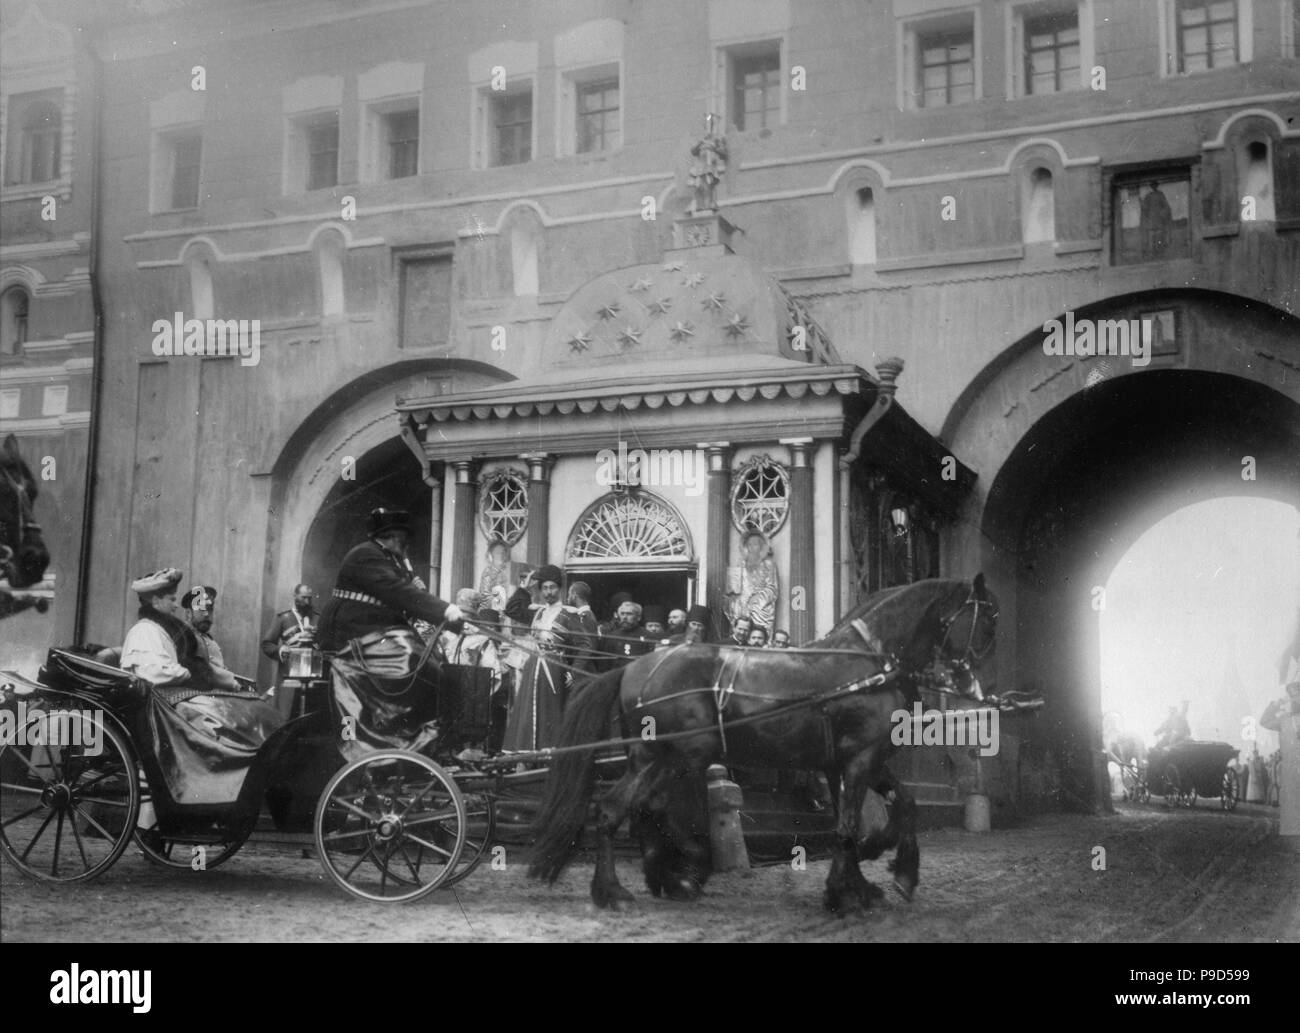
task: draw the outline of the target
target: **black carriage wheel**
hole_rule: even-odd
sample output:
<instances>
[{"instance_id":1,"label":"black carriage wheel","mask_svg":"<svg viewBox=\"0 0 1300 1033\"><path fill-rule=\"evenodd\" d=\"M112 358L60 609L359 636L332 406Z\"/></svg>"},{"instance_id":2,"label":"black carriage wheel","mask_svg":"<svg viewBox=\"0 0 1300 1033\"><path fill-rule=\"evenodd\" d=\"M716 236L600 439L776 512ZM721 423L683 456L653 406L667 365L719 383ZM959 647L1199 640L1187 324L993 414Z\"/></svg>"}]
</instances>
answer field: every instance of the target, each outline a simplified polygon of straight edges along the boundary
<instances>
[{"instance_id":1,"label":"black carriage wheel","mask_svg":"<svg viewBox=\"0 0 1300 1033\"><path fill-rule=\"evenodd\" d=\"M230 827L214 831L212 837L173 839L163 836L155 823L149 828L137 828L135 832L136 843L147 860L158 866L172 869L205 871L214 869L235 855L247 840L256 826L256 816L252 815ZM202 855L196 855L194 847L202 847ZM200 857L202 863L196 867L195 860Z\"/></svg>"},{"instance_id":2,"label":"black carriage wheel","mask_svg":"<svg viewBox=\"0 0 1300 1033\"><path fill-rule=\"evenodd\" d=\"M64 883L94 879L119 859L132 837L139 811L140 792L134 755L126 736L101 713L74 710L82 723L80 739L99 742L99 752L90 755L85 745L53 746L4 745L0 750L0 852L23 873L45 882Z\"/></svg>"},{"instance_id":3,"label":"black carriage wheel","mask_svg":"<svg viewBox=\"0 0 1300 1033\"><path fill-rule=\"evenodd\" d=\"M467 810L465 845L455 872L441 884L444 889L462 880L477 868L492 845L495 837L496 819L495 803L491 795L485 792L463 793Z\"/></svg>"},{"instance_id":4,"label":"black carriage wheel","mask_svg":"<svg viewBox=\"0 0 1300 1033\"><path fill-rule=\"evenodd\" d=\"M1221 788L1221 808L1230 812L1235 809L1239 798L1239 778L1237 773L1233 768L1229 767L1224 770Z\"/></svg>"},{"instance_id":5,"label":"black carriage wheel","mask_svg":"<svg viewBox=\"0 0 1300 1033\"><path fill-rule=\"evenodd\" d=\"M454 780L442 767L426 757L406 750L379 751L344 766L328 783L317 804L314 826L317 854L328 875L344 890L362 899L381 902L405 902L420 898L447 882L455 873L466 843L467 822L464 798Z\"/></svg>"},{"instance_id":6,"label":"black carriage wheel","mask_svg":"<svg viewBox=\"0 0 1300 1033\"><path fill-rule=\"evenodd\" d=\"M1180 772L1175 764L1170 763L1165 766L1163 774L1165 802L1166 806L1175 807L1185 803L1186 797L1182 790L1182 786Z\"/></svg>"}]
</instances>

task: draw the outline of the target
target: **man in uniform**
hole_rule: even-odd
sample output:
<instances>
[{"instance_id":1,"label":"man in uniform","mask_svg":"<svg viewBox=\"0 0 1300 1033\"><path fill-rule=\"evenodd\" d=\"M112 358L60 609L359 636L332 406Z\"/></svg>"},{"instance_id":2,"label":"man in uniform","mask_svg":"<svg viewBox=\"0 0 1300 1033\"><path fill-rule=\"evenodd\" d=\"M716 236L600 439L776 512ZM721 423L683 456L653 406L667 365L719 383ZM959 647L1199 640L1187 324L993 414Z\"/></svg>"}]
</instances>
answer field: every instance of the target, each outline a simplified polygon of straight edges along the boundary
<instances>
[{"instance_id":1,"label":"man in uniform","mask_svg":"<svg viewBox=\"0 0 1300 1033\"><path fill-rule=\"evenodd\" d=\"M182 596L181 603L197 636L199 646L211 667L227 671L222 650L214 637L210 634L214 621L217 590L210 586L194 586Z\"/></svg>"},{"instance_id":2,"label":"man in uniform","mask_svg":"<svg viewBox=\"0 0 1300 1033\"><path fill-rule=\"evenodd\" d=\"M533 572L526 572L507 603L506 614L511 620L531 628L526 648L531 654L519 673L517 693L507 722L504 747L508 751L529 752L554 745L572 679L571 667L578 651L577 639L582 633L583 621L576 609L561 602L563 572L556 565L545 565ZM533 610L531 589L536 584L542 605Z\"/></svg>"},{"instance_id":3,"label":"man in uniform","mask_svg":"<svg viewBox=\"0 0 1300 1033\"><path fill-rule=\"evenodd\" d=\"M289 648L307 648L314 645L321 614L313 606L314 593L310 586L300 583L294 590L293 606L276 614L262 639L261 648L264 655L277 663L275 690L276 703L282 714L291 714L294 702L294 690L282 688L289 671L287 659Z\"/></svg>"},{"instance_id":4,"label":"man in uniform","mask_svg":"<svg viewBox=\"0 0 1300 1033\"><path fill-rule=\"evenodd\" d=\"M354 740L378 748L424 749L437 739L440 748L454 746L454 731L448 725L456 711L457 700L439 698L436 668L426 662L425 643L415 628L418 622L458 629L463 617L461 610L422 589L405 555L412 526L409 512L382 508L370 512L367 538L344 556L331 597L322 611L318 638L325 651L345 650L332 660L334 701L344 718L351 718L350 738L343 738L344 753L355 752Z\"/></svg>"},{"instance_id":5,"label":"man in uniform","mask_svg":"<svg viewBox=\"0 0 1300 1033\"><path fill-rule=\"evenodd\" d=\"M653 651L658 642L647 633L642 623L642 606L629 600L622 603L615 615L614 625L609 634L601 639L600 651L604 659L604 670L611 670L625 665L634 658Z\"/></svg>"}]
</instances>

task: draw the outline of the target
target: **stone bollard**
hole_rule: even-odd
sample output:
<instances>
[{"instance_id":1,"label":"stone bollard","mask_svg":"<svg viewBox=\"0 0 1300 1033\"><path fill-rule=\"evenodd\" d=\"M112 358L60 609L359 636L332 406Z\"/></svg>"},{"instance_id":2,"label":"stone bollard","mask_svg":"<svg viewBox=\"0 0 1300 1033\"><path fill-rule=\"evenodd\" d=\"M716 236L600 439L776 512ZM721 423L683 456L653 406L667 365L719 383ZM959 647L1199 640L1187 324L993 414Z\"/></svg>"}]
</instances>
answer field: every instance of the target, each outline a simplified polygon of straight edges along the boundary
<instances>
[{"instance_id":1,"label":"stone bollard","mask_svg":"<svg viewBox=\"0 0 1300 1033\"><path fill-rule=\"evenodd\" d=\"M710 818L709 828L713 870L720 872L738 869L749 870L750 864L741 826L739 812L743 799L742 791L737 784L729 779L727 769L721 765L711 765L707 772L707 789Z\"/></svg>"}]
</instances>

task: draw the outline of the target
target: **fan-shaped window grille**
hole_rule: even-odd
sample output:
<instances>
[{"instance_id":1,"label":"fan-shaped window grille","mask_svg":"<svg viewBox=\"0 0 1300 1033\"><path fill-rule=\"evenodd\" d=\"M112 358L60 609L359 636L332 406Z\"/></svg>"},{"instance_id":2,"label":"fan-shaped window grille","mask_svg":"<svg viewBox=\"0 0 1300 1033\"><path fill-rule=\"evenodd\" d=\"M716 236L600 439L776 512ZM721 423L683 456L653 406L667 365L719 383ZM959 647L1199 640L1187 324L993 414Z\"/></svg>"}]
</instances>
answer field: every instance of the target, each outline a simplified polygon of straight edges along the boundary
<instances>
[{"instance_id":1,"label":"fan-shaped window grille","mask_svg":"<svg viewBox=\"0 0 1300 1033\"><path fill-rule=\"evenodd\" d=\"M489 539L499 538L512 545L520 539L527 527L528 505L527 474L518 470L502 470L486 475L481 481L479 503L480 524Z\"/></svg>"},{"instance_id":2,"label":"fan-shaped window grille","mask_svg":"<svg viewBox=\"0 0 1300 1033\"><path fill-rule=\"evenodd\" d=\"M608 497L595 504L579 523L570 541L568 559L690 559L690 545L686 531L676 513L662 502L642 495Z\"/></svg>"},{"instance_id":3,"label":"fan-shaped window grille","mask_svg":"<svg viewBox=\"0 0 1300 1033\"><path fill-rule=\"evenodd\" d=\"M784 467L766 455L750 458L734 476L731 497L731 512L734 525L742 534L755 529L769 538L784 525L789 507L789 477Z\"/></svg>"}]
</instances>

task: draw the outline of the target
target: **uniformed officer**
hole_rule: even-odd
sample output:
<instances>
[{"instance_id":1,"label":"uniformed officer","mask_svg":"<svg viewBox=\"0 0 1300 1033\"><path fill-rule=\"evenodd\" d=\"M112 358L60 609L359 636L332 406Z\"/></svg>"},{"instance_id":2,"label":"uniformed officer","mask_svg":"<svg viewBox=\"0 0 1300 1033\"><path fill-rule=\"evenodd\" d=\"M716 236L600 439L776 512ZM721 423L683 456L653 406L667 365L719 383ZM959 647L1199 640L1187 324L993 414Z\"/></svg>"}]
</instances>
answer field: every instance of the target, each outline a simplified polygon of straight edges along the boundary
<instances>
[{"instance_id":1,"label":"uniformed officer","mask_svg":"<svg viewBox=\"0 0 1300 1033\"><path fill-rule=\"evenodd\" d=\"M319 640L325 650L336 650L372 632L397 627L414 628L414 622L423 621L433 625L459 623L463 616L459 607L447 603L421 588L406 556L411 530L411 515L403 510L380 508L370 513L367 539L350 550L344 557L331 597L326 603L320 619Z\"/></svg>"},{"instance_id":2,"label":"uniformed officer","mask_svg":"<svg viewBox=\"0 0 1300 1033\"><path fill-rule=\"evenodd\" d=\"M338 651L331 661L333 705L350 728L339 747L350 760L365 748L402 748L419 751L428 748L450 749L457 745L455 723L459 700L451 683L439 684L436 664L429 663L418 627L423 623L459 630L463 617L461 610L424 590L405 555L411 529L411 515L405 511L383 508L370 512L367 539L345 554L333 591L321 615L319 638L323 650Z\"/></svg>"},{"instance_id":3,"label":"uniformed officer","mask_svg":"<svg viewBox=\"0 0 1300 1033\"><path fill-rule=\"evenodd\" d=\"M292 692L283 688L283 682L288 674L287 650L291 648L306 648L314 645L321 615L313 604L314 592L306 583L295 586L293 606L276 614L261 641L262 653L277 663L275 691L277 705L283 714L291 714L293 706Z\"/></svg>"},{"instance_id":4,"label":"uniformed officer","mask_svg":"<svg viewBox=\"0 0 1300 1033\"><path fill-rule=\"evenodd\" d=\"M187 612L190 623L194 629L200 646L210 665L228 671L221 648L211 633L214 621L217 590L211 586L194 586L182 596L181 605Z\"/></svg>"}]
</instances>

